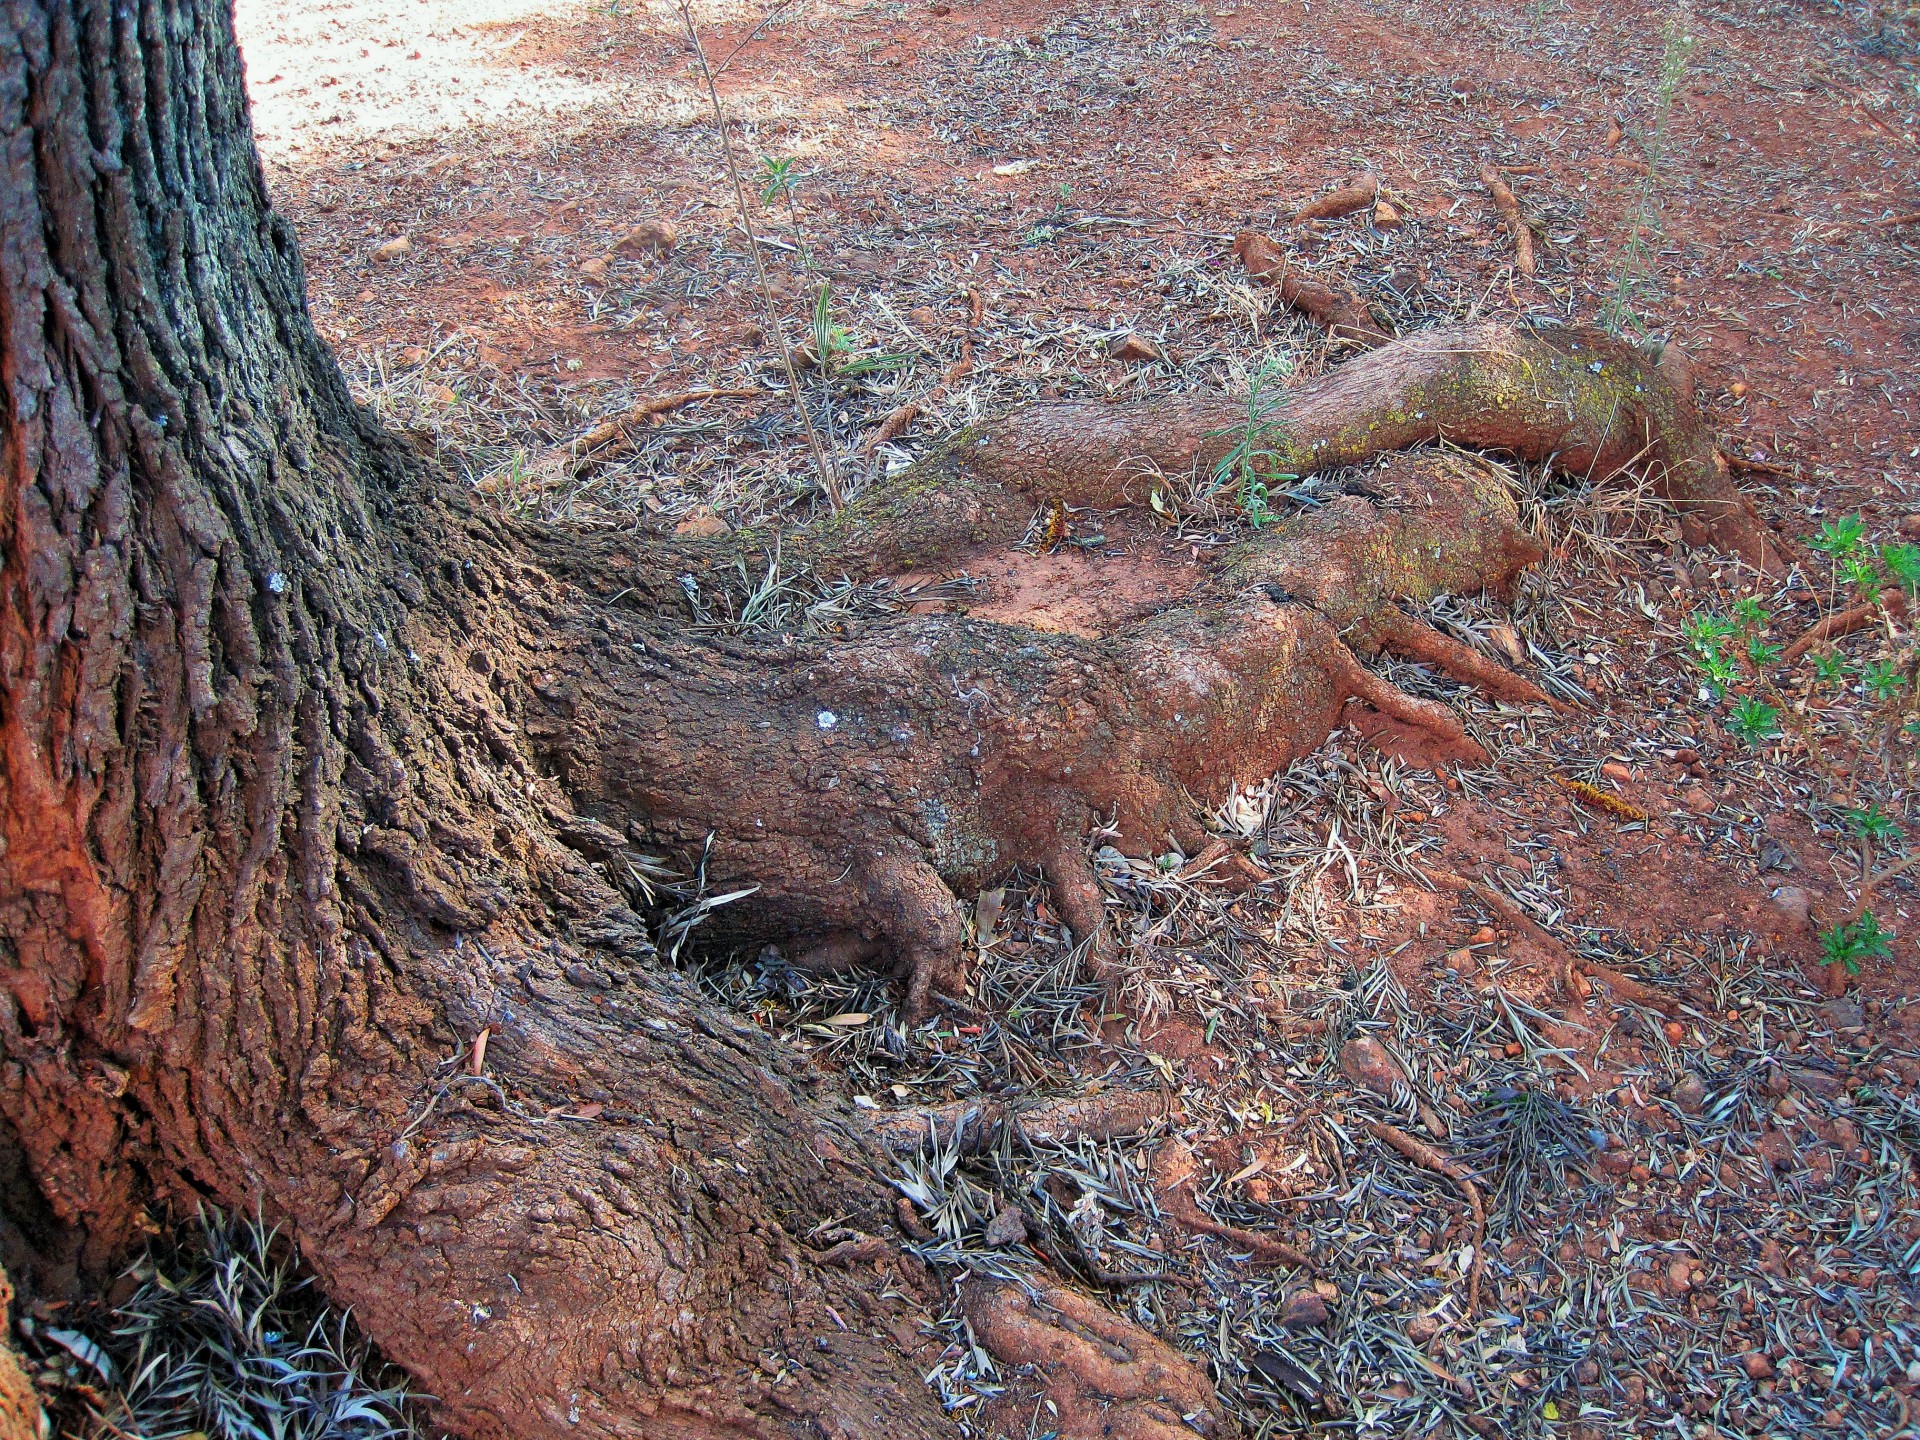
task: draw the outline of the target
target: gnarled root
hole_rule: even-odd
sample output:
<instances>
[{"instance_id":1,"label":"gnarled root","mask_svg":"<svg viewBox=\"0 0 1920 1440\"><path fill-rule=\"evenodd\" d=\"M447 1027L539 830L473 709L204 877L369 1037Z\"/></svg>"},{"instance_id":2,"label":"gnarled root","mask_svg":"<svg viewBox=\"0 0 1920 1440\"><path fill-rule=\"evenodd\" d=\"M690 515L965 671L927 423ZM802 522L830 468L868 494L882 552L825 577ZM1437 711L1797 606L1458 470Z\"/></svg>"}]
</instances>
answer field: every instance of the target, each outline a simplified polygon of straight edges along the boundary
<instances>
[{"instance_id":1,"label":"gnarled root","mask_svg":"<svg viewBox=\"0 0 1920 1440\"><path fill-rule=\"evenodd\" d=\"M1199 1367L1161 1340L1122 1319L1090 1297L1060 1285L1034 1287L975 1280L963 1291L962 1306L977 1338L1002 1364L1012 1367L1032 1365L1059 1414L1048 1421L1062 1440L1192 1440L1195 1435L1223 1440L1240 1434Z\"/></svg>"},{"instance_id":2,"label":"gnarled root","mask_svg":"<svg viewBox=\"0 0 1920 1440\"><path fill-rule=\"evenodd\" d=\"M930 1138L968 1154L991 1150L1010 1132L1038 1144L1070 1144L1084 1136L1101 1142L1137 1136L1168 1114L1168 1098L1159 1092L1115 1089L1052 1099L1017 1106L972 1099L927 1109L884 1112L871 1122L880 1142L893 1154L912 1154Z\"/></svg>"},{"instance_id":3,"label":"gnarled root","mask_svg":"<svg viewBox=\"0 0 1920 1440\"><path fill-rule=\"evenodd\" d=\"M1718 546L1769 572L1782 568L1779 546L1738 489L1693 401L1691 376L1683 353L1671 346L1657 359L1598 330L1482 323L1444 326L1386 344L1286 393L1271 434L1276 469L1304 475L1441 439L1555 465L1572 474L1604 478L1641 466L1678 511L1689 544ZM1227 453L1245 419L1244 402L1200 397L1125 404L1063 403L1029 406L966 440L965 465L973 475L1013 489L1056 496L1072 504L1116 505L1140 498L1141 476L1154 467L1169 473L1209 469Z\"/></svg>"},{"instance_id":4,"label":"gnarled root","mask_svg":"<svg viewBox=\"0 0 1920 1440\"><path fill-rule=\"evenodd\" d=\"M1153 1174L1157 1198L1173 1220L1185 1228L1220 1239L1232 1247L1249 1252L1256 1263L1281 1264L1300 1269L1312 1269L1311 1258L1285 1241L1213 1220L1203 1212L1191 1190L1196 1177L1196 1162L1189 1145L1175 1137L1162 1145L1154 1160Z\"/></svg>"},{"instance_id":5,"label":"gnarled root","mask_svg":"<svg viewBox=\"0 0 1920 1440\"><path fill-rule=\"evenodd\" d=\"M40 1405L32 1384L21 1367L9 1343L10 1332L9 1313L12 1290L5 1271L0 1269L0 1440L41 1440L43 1422Z\"/></svg>"},{"instance_id":6,"label":"gnarled root","mask_svg":"<svg viewBox=\"0 0 1920 1440\"><path fill-rule=\"evenodd\" d=\"M1904 617L1908 610L1906 595L1897 587L1887 587L1875 600L1855 605L1829 615L1812 625L1788 646L1782 656L1783 662L1795 662L1815 647L1857 632L1873 625L1883 611L1897 617Z\"/></svg>"}]
</instances>

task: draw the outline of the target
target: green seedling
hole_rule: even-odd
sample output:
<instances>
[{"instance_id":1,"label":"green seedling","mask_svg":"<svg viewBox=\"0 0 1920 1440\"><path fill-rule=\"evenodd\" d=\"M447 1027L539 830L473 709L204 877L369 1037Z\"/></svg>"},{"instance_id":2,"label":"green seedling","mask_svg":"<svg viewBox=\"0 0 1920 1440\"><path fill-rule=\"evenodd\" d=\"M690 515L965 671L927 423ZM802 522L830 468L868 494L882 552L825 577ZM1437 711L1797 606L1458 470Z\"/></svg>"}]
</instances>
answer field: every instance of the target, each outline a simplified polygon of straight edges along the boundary
<instances>
[{"instance_id":1,"label":"green seedling","mask_svg":"<svg viewBox=\"0 0 1920 1440\"><path fill-rule=\"evenodd\" d=\"M1822 932L1820 936L1824 958L1829 962L1841 964L1850 975L1859 975L1864 961L1888 957L1891 953L1891 941L1896 938L1893 932L1883 931L1872 911L1866 911L1855 922L1833 926Z\"/></svg>"},{"instance_id":2,"label":"green seedling","mask_svg":"<svg viewBox=\"0 0 1920 1440\"><path fill-rule=\"evenodd\" d=\"M1780 737L1780 709L1752 697L1744 697L1733 706L1727 717L1727 728L1744 743L1755 746Z\"/></svg>"}]
</instances>

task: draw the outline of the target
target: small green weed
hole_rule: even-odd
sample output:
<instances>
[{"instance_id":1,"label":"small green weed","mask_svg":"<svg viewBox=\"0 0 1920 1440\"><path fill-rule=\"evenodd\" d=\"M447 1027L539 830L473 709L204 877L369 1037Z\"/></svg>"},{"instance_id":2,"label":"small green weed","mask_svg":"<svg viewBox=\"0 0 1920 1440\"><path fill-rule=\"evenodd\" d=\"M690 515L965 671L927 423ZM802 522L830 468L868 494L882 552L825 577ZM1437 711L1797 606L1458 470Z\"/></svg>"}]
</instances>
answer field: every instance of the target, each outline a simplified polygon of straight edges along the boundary
<instances>
[{"instance_id":1,"label":"small green weed","mask_svg":"<svg viewBox=\"0 0 1920 1440\"><path fill-rule=\"evenodd\" d=\"M1737 738L1752 747L1780 738L1782 732L1780 725L1781 711L1776 707L1753 697L1743 697L1731 709L1727 718L1728 729Z\"/></svg>"},{"instance_id":2,"label":"small green weed","mask_svg":"<svg viewBox=\"0 0 1920 1440\"><path fill-rule=\"evenodd\" d=\"M1244 419L1232 426L1212 433L1210 438L1231 437L1231 446L1213 466L1214 492L1234 494L1245 519L1257 529L1273 518L1271 491L1274 484L1296 482L1301 476L1282 469L1289 456L1289 437L1282 414L1283 400L1279 387L1290 369L1284 361L1269 360L1253 375Z\"/></svg>"},{"instance_id":3,"label":"small green weed","mask_svg":"<svg viewBox=\"0 0 1920 1440\"><path fill-rule=\"evenodd\" d=\"M1897 938L1893 932L1882 930L1874 914L1867 910L1856 921L1827 928L1820 936L1824 958L1830 963L1842 964L1850 975L1859 975L1863 962L1891 956L1891 940Z\"/></svg>"}]
</instances>

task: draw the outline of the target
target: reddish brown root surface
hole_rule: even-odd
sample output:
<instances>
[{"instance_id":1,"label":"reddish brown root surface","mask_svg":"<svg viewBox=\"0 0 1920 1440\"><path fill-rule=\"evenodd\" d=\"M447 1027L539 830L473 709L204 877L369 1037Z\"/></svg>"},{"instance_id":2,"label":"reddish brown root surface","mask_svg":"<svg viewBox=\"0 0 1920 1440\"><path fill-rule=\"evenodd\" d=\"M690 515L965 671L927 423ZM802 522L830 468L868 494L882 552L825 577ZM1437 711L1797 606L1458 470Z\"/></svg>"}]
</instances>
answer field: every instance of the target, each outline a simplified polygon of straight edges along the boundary
<instances>
[{"instance_id":1,"label":"reddish brown root surface","mask_svg":"<svg viewBox=\"0 0 1920 1440\"><path fill-rule=\"evenodd\" d=\"M1530 278L1536 271L1533 237L1521 211L1515 194L1498 168L1489 164L1482 167L1481 177L1514 243L1516 269Z\"/></svg>"},{"instance_id":2,"label":"reddish brown root surface","mask_svg":"<svg viewBox=\"0 0 1920 1440\"><path fill-rule=\"evenodd\" d=\"M1871 627L1883 612L1898 617L1905 617L1909 608L1905 594L1897 588L1887 588L1876 600L1855 605L1834 613L1815 623L1787 647L1782 656L1782 661L1788 663L1798 660L1815 647Z\"/></svg>"},{"instance_id":3,"label":"reddish brown root surface","mask_svg":"<svg viewBox=\"0 0 1920 1440\"><path fill-rule=\"evenodd\" d=\"M0 1440L42 1440L42 1417L39 1402L31 1382L19 1364L8 1342L11 1333L9 1312L13 1296L12 1288L5 1271L0 1269Z\"/></svg>"},{"instance_id":4,"label":"reddish brown root surface","mask_svg":"<svg viewBox=\"0 0 1920 1440\"><path fill-rule=\"evenodd\" d=\"M1251 278L1274 286L1283 303L1316 321L1334 336L1366 348L1386 344L1394 338L1391 328L1378 319L1359 297L1348 290L1338 290L1291 266L1285 253L1274 242L1250 230L1237 236L1233 246Z\"/></svg>"},{"instance_id":5,"label":"reddish brown root surface","mask_svg":"<svg viewBox=\"0 0 1920 1440\"><path fill-rule=\"evenodd\" d=\"M976 1335L1004 1366L1032 1368L1057 1412L1047 1420L1062 1440L1191 1440L1196 1435L1226 1440L1241 1433L1220 1405L1211 1385L1197 1365L1165 1343L1127 1322L1090 1296L1052 1283L1034 1287L974 1281L963 1292L963 1307Z\"/></svg>"},{"instance_id":6,"label":"reddish brown root surface","mask_svg":"<svg viewBox=\"0 0 1920 1440\"><path fill-rule=\"evenodd\" d=\"M1292 217L1296 222L1340 217L1368 208L1374 204L1379 192L1378 179L1372 172L1365 172L1354 176L1337 188L1302 206Z\"/></svg>"},{"instance_id":7,"label":"reddish brown root surface","mask_svg":"<svg viewBox=\"0 0 1920 1440\"><path fill-rule=\"evenodd\" d=\"M1157 1197L1170 1216L1184 1228L1219 1239L1234 1249L1248 1252L1256 1263L1283 1265L1299 1269L1311 1269L1311 1258L1293 1246L1279 1239L1212 1220L1200 1207L1192 1189L1198 1177L1195 1157L1186 1142L1174 1137L1163 1144L1154 1161L1154 1180Z\"/></svg>"}]
</instances>

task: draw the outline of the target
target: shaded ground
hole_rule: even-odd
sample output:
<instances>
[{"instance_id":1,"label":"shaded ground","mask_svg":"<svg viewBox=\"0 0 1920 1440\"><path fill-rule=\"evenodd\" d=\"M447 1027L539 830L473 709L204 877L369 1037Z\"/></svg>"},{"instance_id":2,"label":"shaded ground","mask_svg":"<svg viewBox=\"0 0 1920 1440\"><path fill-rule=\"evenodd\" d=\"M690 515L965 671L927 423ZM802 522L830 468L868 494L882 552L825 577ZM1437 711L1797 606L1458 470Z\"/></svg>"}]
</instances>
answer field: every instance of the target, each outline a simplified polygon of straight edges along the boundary
<instances>
[{"instance_id":1,"label":"shaded ground","mask_svg":"<svg viewBox=\"0 0 1920 1440\"><path fill-rule=\"evenodd\" d=\"M1100 861L1130 980L1115 1005L1085 981L1038 884L1016 879L978 915L972 1003L909 1031L884 983L807 981L775 954L704 959L707 984L844 1076L849 1103L872 1111L1146 1086L1167 1096L1170 1118L1112 1141L1003 1143L964 1157L950 1132L903 1155L903 1185L928 1236L905 1263L1010 1274L1049 1264L1211 1364L1224 1396L1256 1432L1889 1435L1908 1428L1920 1386L1920 1235L1916 892L1899 877L1873 903L1894 944L1843 998L1819 966L1818 931L1850 918L1862 875L1907 853L1895 830L1863 842L1849 811L1914 828L1911 636L1892 615L1840 643L1848 672L1769 661L1715 697L1680 627L1757 593L1760 645L1791 639L1849 593L1819 552L1777 583L1677 546L1677 527L1643 492L1514 471L1525 515L1553 553L1508 607L1448 597L1428 617L1577 705L1568 715L1499 707L1408 664L1393 679L1461 706L1493 760L1437 773L1349 734L1219 814L1208 852ZM1229 250L1237 229L1263 228L1405 329L1480 314L1608 321L1679 342L1699 361L1703 398L1769 519L1791 538L1856 512L1875 541L1914 534L1920 225L1871 223L1920 210L1914 18L1894 6L1791 4L835 5L699 9L749 189L790 159L794 190L753 207L783 333L811 345L820 294L856 365L799 383L846 489L956 427L1025 398L1275 388L1343 354L1245 279ZM805 522L821 502L684 29L670 7L499 0L376 0L239 15L276 202L298 226L317 320L368 401L502 505L614 528ZM872 624L891 605L942 604L1094 634L1178 595L1186 568L1244 524L1199 502L1173 527L1074 513L1053 541L865 598L771 568L715 604L780 626ZM1046 1435L1030 1377L993 1371L957 1316L912 1342L959 1417L979 1434ZM1182 1143L1198 1157L1192 1188L1213 1218L1308 1250L1314 1273L1263 1266L1173 1220L1166 1180ZM1360 168L1376 172L1403 224L1283 224L1293 207ZM1486 1205L1484 1237L1455 1186L1378 1137L1391 1123L1473 1163ZM576 458L553 448L645 399L703 388L755 392L679 405ZM1483 162L1507 166L1542 256L1526 279L1478 177ZM1726 724L1738 699L1778 703L1785 738L1744 744ZM1126 334L1150 339L1160 361L1109 358ZM666 251L622 238L664 220L677 239ZM876 431L909 400L918 412L882 444Z\"/></svg>"}]
</instances>

